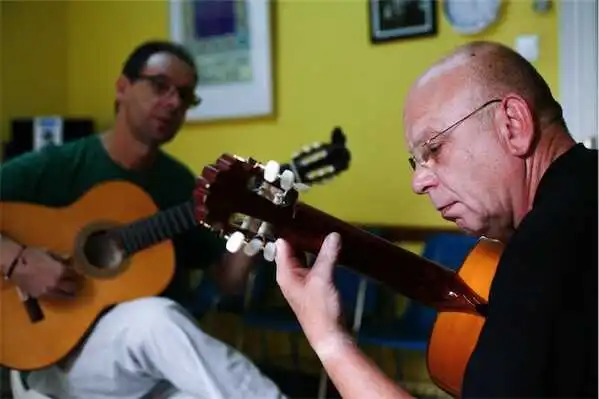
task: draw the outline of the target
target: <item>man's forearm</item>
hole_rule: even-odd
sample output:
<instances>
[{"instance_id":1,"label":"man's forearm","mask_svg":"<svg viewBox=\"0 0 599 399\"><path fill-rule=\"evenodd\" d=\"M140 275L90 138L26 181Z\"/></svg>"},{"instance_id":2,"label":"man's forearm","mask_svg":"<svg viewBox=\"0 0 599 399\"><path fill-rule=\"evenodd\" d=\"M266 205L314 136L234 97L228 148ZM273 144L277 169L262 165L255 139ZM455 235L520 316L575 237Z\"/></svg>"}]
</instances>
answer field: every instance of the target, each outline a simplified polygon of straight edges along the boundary
<instances>
[{"instance_id":1,"label":"man's forearm","mask_svg":"<svg viewBox=\"0 0 599 399\"><path fill-rule=\"evenodd\" d=\"M359 349L355 343L345 336L339 336L321 343L314 348L330 378L343 398L348 399L378 398L383 399L402 399L413 398L410 394L402 389L393 381L384 375L380 369Z\"/></svg>"}]
</instances>

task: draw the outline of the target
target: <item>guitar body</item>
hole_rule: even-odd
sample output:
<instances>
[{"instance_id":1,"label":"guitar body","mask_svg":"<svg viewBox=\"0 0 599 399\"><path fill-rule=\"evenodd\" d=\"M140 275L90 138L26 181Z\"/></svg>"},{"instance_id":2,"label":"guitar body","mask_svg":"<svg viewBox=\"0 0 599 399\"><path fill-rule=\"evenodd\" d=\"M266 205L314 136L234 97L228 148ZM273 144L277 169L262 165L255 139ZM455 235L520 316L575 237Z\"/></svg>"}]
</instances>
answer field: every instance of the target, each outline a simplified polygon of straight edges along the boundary
<instances>
[{"instance_id":1,"label":"guitar body","mask_svg":"<svg viewBox=\"0 0 599 399\"><path fill-rule=\"evenodd\" d=\"M151 198L137 186L126 182L107 182L94 187L72 204L62 208L51 208L32 204L4 202L0 203L1 219L1 233L27 246L44 248L53 253L72 259L73 266L85 276L82 289L75 299L36 299L43 314L42 320L34 322L28 314L16 286L5 280L0 280L0 364L6 367L19 370L32 370L47 367L59 361L71 352L82 339L102 311L111 305L142 297L156 295L164 289L172 278L175 266L175 254L171 240L164 241L137 253L108 268L95 268L86 258L82 247L87 235L108 226L121 225L152 215L158 210Z\"/></svg>"},{"instance_id":2,"label":"guitar body","mask_svg":"<svg viewBox=\"0 0 599 399\"><path fill-rule=\"evenodd\" d=\"M427 352L427 366L432 379L440 388L457 397L461 396L461 388L466 366L478 340L484 321L482 316L466 313L440 311L437 316L431 335ZM503 247L500 243L482 238L469 254L458 272L459 277L478 295L487 301L491 285Z\"/></svg>"}]
</instances>

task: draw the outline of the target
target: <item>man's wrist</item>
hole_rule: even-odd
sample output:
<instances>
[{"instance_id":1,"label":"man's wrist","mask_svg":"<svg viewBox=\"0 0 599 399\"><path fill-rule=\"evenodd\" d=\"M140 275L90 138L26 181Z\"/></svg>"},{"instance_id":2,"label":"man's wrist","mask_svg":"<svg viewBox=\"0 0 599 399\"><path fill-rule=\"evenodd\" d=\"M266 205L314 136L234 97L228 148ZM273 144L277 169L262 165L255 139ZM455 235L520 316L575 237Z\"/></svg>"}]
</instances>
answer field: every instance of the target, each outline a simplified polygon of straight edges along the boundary
<instances>
[{"instance_id":1,"label":"man's wrist","mask_svg":"<svg viewBox=\"0 0 599 399\"><path fill-rule=\"evenodd\" d=\"M346 350L355 346L354 340L352 338L347 332L341 331L334 331L321 338L312 340L311 344L316 354L322 363L332 360L343 355Z\"/></svg>"},{"instance_id":2,"label":"man's wrist","mask_svg":"<svg viewBox=\"0 0 599 399\"><path fill-rule=\"evenodd\" d=\"M23 249L22 245L4 236L0 235L0 270L4 275L7 270L16 257L20 255Z\"/></svg>"}]
</instances>

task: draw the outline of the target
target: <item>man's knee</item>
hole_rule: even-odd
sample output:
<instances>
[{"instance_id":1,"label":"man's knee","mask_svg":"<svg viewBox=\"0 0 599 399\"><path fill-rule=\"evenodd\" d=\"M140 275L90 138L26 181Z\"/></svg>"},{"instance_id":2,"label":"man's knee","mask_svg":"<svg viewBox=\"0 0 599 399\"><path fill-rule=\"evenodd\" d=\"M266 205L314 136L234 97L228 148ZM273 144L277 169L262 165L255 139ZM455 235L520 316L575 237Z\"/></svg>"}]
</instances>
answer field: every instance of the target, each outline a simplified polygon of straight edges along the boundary
<instances>
[{"instance_id":1,"label":"man's knee","mask_svg":"<svg viewBox=\"0 0 599 399\"><path fill-rule=\"evenodd\" d=\"M121 303L117 307L126 312L132 312L144 314L155 314L163 312L167 312L177 310L182 307L178 303L170 299L162 297L145 297Z\"/></svg>"},{"instance_id":2,"label":"man's knee","mask_svg":"<svg viewBox=\"0 0 599 399\"><path fill-rule=\"evenodd\" d=\"M149 329L158 324L188 322L195 323L187 311L175 301L166 298L158 297L146 297L125 302L114 307L106 316L107 319L111 319L117 322L124 322L130 327L134 328Z\"/></svg>"}]
</instances>

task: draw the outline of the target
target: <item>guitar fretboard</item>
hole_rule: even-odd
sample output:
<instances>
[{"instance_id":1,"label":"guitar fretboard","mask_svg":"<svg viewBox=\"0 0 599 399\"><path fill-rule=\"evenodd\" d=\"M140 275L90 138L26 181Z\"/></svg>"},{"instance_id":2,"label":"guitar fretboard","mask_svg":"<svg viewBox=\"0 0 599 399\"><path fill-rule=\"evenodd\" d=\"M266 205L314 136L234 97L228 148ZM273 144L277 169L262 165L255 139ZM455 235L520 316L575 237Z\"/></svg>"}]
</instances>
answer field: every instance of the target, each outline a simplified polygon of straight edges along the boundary
<instances>
[{"instance_id":1,"label":"guitar fretboard","mask_svg":"<svg viewBox=\"0 0 599 399\"><path fill-rule=\"evenodd\" d=\"M117 235L121 243L126 256L129 256L144 249L176 236L190 229L199 226L194 214L194 204L192 199L179 205L160 211L149 217L112 229L112 232ZM280 167L281 171L287 169L293 169L292 164L282 164Z\"/></svg>"},{"instance_id":2,"label":"guitar fretboard","mask_svg":"<svg viewBox=\"0 0 599 399\"><path fill-rule=\"evenodd\" d=\"M113 230L119 237L126 255L131 255L139 251L171 238L199 225L194 216L193 201L188 201L178 205L158 212L151 216L117 228Z\"/></svg>"}]
</instances>

